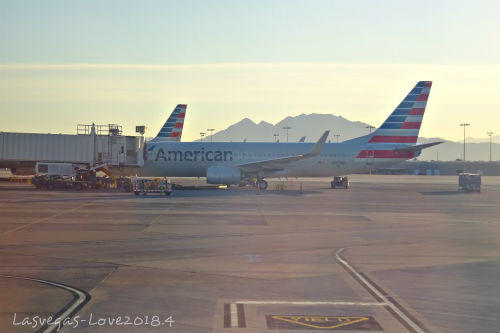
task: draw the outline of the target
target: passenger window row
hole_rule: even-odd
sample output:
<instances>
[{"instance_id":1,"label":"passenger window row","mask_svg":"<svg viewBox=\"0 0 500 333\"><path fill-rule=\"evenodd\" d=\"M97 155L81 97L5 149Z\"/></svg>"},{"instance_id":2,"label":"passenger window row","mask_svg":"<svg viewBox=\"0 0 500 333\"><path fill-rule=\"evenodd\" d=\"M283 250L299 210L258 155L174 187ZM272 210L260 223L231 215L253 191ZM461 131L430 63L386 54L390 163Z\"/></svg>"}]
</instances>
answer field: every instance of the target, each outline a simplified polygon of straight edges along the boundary
<instances>
[{"instance_id":1,"label":"passenger window row","mask_svg":"<svg viewBox=\"0 0 500 333\"><path fill-rule=\"evenodd\" d=\"M278 158L298 155L298 153L261 153L235 152L234 155L235 158L245 159L260 158L267 158L271 159L274 158ZM330 153L326 154L320 154L319 157L326 159L339 159L354 158L356 154L340 153Z\"/></svg>"}]
</instances>

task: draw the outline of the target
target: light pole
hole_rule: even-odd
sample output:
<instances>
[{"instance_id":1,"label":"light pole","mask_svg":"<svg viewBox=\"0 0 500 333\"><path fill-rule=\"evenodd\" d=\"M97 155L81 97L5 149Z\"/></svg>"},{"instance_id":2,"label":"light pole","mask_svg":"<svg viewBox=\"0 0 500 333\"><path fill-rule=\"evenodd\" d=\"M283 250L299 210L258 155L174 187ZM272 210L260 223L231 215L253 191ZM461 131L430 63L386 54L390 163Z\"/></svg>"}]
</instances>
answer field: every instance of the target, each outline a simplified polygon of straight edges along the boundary
<instances>
[{"instance_id":1,"label":"light pole","mask_svg":"<svg viewBox=\"0 0 500 333\"><path fill-rule=\"evenodd\" d=\"M374 128L376 127L369 125L365 127L368 129L369 129L369 133L371 133L372 129L376 129Z\"/></svg>"},{"instance_id":2,"label":"light pole","mask_svg":"<svg viewBox=\"0 0 500 333\"><path fill-rule=\"evenodd\" d=\"M273 134L274 136L274 140L276 143L278 139L276 138L279 137L279 134Z\"/></svg>"},{"instance_id":3,"label":"light pole","mask_svg":"<svg viewBox=\"0 0 500 333\"><path fill-rule=\"evenodd\" d=\"M206 133L204 132L200 132L201 142L203 141L203 137L204 137Z\"/></svg>"},{"instance_id":4,"label":"light pole","mask_svg":"<svg viewBox=\"0 0 500 333\"><path fill-rule=\"evenodd\" d=\"M490 141L490 152L489 150L490 158L490 162L492 162L492 134L493 136L494 132L487 132L488 137L489 135Z\"/></svg>"},{"instance_id":5,"label":"light pole","mask_svg":"<svg viewBox=\"0 0 500 333\"><path fill-rule=\"evenodd\" d=\"M212 141L213 143L213 134L214 128L210 128L206 130L210 132L211 143Z\"/></svg>"},{"instance_id":6,"label":"light pole","mask_svg":"<svg viewBox=\"0 0 500 333\"><path fill-rule=\"evenodd\" d=\"M339 143L339 137L342 135L338 134L335 134L332 136L336 137L336 142Z\"/></svg>"},{"instance_id":7,"label":"light pole","mask_svg":"<svg viewBox=\"0 0 500 333\"><path fill-rule=\"evenodd\" d=\"M288 126L285 126L282 128L286 130L286 141L288 144L288 131L292 128Z\"/></svg>"},{"instance_id":8,"label":"light pole","mask_svg":"<svg viewBox=\"0 0 500 333\"><path fill-rule=\"evenodd\" d=\"M471 126L470 125L469 123L461 123L460 126L462 126L464 129L464 138L463 155L464 168L463 170L465 173L466 167L466 149L466 141L465 131L467 126Z\"/></svg>"}]
</instances>

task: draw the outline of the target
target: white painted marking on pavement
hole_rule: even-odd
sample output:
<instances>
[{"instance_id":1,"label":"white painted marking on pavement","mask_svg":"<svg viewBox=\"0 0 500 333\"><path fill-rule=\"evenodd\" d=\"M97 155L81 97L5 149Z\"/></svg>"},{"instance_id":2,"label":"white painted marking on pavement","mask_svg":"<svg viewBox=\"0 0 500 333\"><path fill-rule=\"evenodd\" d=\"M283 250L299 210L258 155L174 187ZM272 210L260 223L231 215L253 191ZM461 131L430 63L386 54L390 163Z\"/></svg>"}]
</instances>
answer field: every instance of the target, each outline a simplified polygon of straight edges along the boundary
<instances>
[{"instance_id":1,"label":"white painted marking on pavement","mask_svg":"<svg viewBox=\"0 0 500 333\"><path fill-rule=\"evenodd\" d=\"M340 248L335 254L336 259L344 265L361 281L376 295L381 299L395 312L399 315L402 320L403 320L418 333L426 333L423 329L407 316L393 303L388 299L381 293L367 280L360 274L345 260L340 257L340 253L346 248Z\"/></svg>"},{"instance_id":2,"label":"white painted marking on pavement","mask_svg":"<svg viewBox=\"0 0 500 333\"><path fill-rule=\"evenodd\" d=\"M0 231L0 236L3 235L16 232L26 228L34 225L37 224L45 222L55 217L57 217L77 210L84 207L93 204L91 203L85 203L85 204L66 210L57 213L47 217L36 220L33 222L27 223L12 229L1 232Z\"/></svg>"},{"instance_id":3,"label":"white painted marking on pavement","mask_svg":"<svg viewBox=\"0 0 500 333\"><path fill-rule=\"evenodd\" d=\"M238 327L238 320L237 307L235 303L231 303L230 305L231 321L231 327Z\"/></svg>"},{"instance_id":4,"label":"white painted marking on pavement","mask_svg":"<svg viewBox=\"0 0 500 333\"><path fill-rule=\"evenodd\" d=\"M75 302L64 311L59 317L60 318L62 323L65 318L69 316L78 306L84 302L87 296L81 291L72 287L54 282L44 280L25 277L5 275L0 274L0 277L10 278L17 279L32 281L42 283L63 289L77 294L78 298ZM58 327L57 325L53 325L46 328L42 333L49 333L55 331Z\"/></svg>"},{"instance_id":5,"label":"white painted marking on pavement","mask_svg":"<svg viewBox=\"0 0 500 333\"><path fill-rule=\"evenodd\" d=\"M241 303L249 305L326 305L349 306L379 306L388 305L387 303L379 302L359 302L337 301L274 301L270 300L266 301L242 300L235 302L239 304Z\"/></svg>"}]
</instances>

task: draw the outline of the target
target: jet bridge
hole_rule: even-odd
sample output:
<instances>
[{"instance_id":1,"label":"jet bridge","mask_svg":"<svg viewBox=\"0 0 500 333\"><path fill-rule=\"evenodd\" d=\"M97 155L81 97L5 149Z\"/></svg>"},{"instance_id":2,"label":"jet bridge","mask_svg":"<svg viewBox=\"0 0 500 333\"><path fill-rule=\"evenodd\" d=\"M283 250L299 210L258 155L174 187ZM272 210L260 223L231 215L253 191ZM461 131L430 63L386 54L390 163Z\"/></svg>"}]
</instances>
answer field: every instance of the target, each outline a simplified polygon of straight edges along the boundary
<instances>
[{"instance_id":1,"label":"jet bridge","mask_svg":"<svg viewBox=\"0 0 500 333\"><path fill-rule=\"evenodd\" d=\"M91 166L99 164L105 164L117 174L135 174L143 164L143 155L144 139L140 136L123 136L121 126L115 124L103 125L78 125L77 135L63 134L22 133L0 132L0 168L9 168L15 173L29 174L34 172L34 167L37 162L73 163Z\"/></svg>"}]
</instances>

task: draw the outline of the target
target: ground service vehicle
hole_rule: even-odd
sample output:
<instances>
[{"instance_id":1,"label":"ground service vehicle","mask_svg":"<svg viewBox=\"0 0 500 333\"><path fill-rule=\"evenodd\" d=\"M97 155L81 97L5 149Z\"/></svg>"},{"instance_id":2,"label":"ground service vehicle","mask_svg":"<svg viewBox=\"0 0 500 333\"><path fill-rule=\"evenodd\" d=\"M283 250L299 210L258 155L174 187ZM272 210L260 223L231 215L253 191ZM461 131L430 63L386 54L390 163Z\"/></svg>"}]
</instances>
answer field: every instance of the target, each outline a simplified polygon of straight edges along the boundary
<instances>
[{"instance_id":1,"label":"ground service vehicle","mask_svg":"<svg viewBox=\"0 0 500 333\"><path fill-rule=\"evenodd\" d=\"M104 166L97 166L93 168L82 168L77 165L69 163L37 163L35 169L37 173L31 180L32 184L39 189L51 190L56 189L73 189L77 190L92 189L115 189L127 192L131 191L131 184L129 178L119 177L117 178L110 174ZM97 171L103 171L107 176L97 176Z\"/></svg>"},{"instance_id":2,"label":"ground service vehicle","mask_svg":"<svg viewBox=\"0 0 500 333\"><path fill-rule=\"evenodd\" d=\"M331 182L331 187L332 189L341 188L348 189L350 186L350 184L347 176L335 176L333 180Z\"/></svg>"},{"instance_id":3,"label":"ground service vehicle","mask_svg":"<svg viewBox=\"0 0 500 333\"><path fill-rule=\"evenodd\" d=\"M173 192L171 185L166 178L141 178L137 177L132 179L132 189L135 195L143 194L145 196L148 194L159 193L164 194L168 196Z\"/></svg>"},{"instance_id":4,"label":"ground service vehicle","mask_svg":"<svg viewBox=\"0 0 500 333\"><path fill-rule=\"evenodd\" d=\"M459 176L459 191L468 192L480 192L481 190L481 175L479 174L465 173L460 173Z\"/></svg>"}]
</instances>

